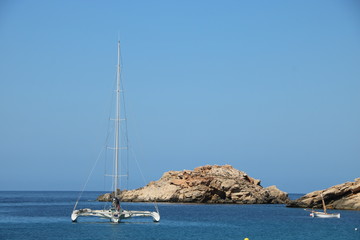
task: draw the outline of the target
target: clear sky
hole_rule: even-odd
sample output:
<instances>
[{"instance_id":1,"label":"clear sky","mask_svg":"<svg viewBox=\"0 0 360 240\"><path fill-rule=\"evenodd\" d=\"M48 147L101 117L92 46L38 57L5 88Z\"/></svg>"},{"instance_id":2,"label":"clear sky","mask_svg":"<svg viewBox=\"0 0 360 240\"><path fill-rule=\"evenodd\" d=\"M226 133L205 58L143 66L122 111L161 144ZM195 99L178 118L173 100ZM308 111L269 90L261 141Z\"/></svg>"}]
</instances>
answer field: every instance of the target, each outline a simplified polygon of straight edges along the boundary
<instances>
[{"instance_id":1,"label":"clear sky","mask_svg":"<svg viewBox=\"0 0 360 240\"><path fill-rule=\"evenodd\" d=\"M95 1L1 0L0 8L0 190L80 190L103 144L107 129L107 121L116 69L116 45L119 37L122 45L122 77L126 91L130 140L147 181L158 180L164 171L190 169L207 164L229 164L255 178L261 179L263 186L277 185L282 191L303 193L326 188L360 176L360 3L352 0L246 1L235 0L215 1L203 0L167 1ZM103 190L103 167L100 163L100 172L96 173L87 190ZM135 172L130 178L130 187L138 187L145 184Z\"/></svg>"}]
</instances>

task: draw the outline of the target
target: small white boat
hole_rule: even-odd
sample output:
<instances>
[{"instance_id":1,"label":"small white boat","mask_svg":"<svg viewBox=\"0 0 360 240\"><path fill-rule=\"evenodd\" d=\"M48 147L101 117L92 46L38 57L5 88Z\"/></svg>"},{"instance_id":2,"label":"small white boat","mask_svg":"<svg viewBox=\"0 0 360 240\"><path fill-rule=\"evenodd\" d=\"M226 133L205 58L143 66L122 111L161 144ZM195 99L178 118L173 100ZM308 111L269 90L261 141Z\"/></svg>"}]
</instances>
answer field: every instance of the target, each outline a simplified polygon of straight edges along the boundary
<instances>
[{"instance_id":1,"label":"small white boat","mask_svg":"<svg viewBox=\"0 0 360 240\"><path fill-rule=\"evenodd\" d=\"M324 210L324 212L315 211L312 209L313 210L309 210L305 209L305 210L310 211L310 215L311 217L322 218L340 218L340 213L327 213L327 211L324 199L322 193L321 195L323 208Z\"/></svg>"},{"instance_id":2,"label":"small white boat","mask_svg":"<svg viewBox=\"0 0 360 240\"><path fill-rule=\"evenodd\" d=\"M120 166L120 149L127 149L119 145L121 141L120 132L120 122L125 119L121 119L120 102L121 98L120 95L122 91L120 79L120 40L118 43L118 57L116 87L116 95L115 118L111 120L115 120L114 134L115 138L114 143L114 148L110 148L115 151L114 154L114 174L112 175L113 179L113 187L114 195L112 201L112 205L109 209L97 210L93 210L89 208L76 209L79 199L78 200L75 205L71 215L71 221L76 222L79 217L96 217L108 219L112 222L119 223L123 219L135 217L152 217L154 222L160 222L160 215L157 206L155 206L157 212L145 211L136 211L126 210L121 207L120 203L120 199L118 197L119 189L119 178L121 175L119 170Z\"/></svg>"},{"instance_id":3,"label":"small white boat","mask_svg":"<svg viewBox=\"0 0 360 240\"><path fill-rule=\"evenodd\" d=\"M311 217L324 218L340 218L340 213L330 213L320 212L312 211L310 214Z\"/></svg>"}]
</instances>

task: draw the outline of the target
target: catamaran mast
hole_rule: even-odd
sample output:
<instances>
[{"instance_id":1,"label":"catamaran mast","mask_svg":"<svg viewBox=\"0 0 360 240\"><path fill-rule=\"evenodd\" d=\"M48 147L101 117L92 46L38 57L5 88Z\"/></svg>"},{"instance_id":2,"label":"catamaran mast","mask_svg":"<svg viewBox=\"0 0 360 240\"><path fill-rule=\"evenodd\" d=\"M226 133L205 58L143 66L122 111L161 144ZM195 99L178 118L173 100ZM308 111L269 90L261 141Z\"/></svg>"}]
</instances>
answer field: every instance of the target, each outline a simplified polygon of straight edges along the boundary
<instances>
[{"instance_id":1,"label":"catamaran mast","mask_svg":"<svg viewBox=\"0 0 360 240\"><path fill-rule=\"evenodd\" d=\"M115 127L115 157L114 176L114 196L116 197L117 193L119 177L119 149L120 145L119 141L120 127L120 80L120 41L118 41L118 49L117 53L118 53L117 70L117 74L116 95L116 106Z\"/></svg>"}]
</instances>

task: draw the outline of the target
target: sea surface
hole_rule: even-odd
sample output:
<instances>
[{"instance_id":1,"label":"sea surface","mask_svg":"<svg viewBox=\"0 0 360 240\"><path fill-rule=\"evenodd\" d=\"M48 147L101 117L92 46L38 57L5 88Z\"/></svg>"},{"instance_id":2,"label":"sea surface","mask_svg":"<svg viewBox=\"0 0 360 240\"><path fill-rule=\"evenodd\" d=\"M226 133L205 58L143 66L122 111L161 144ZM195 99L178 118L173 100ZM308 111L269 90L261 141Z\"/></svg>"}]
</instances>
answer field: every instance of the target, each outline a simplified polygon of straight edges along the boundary
<instances>
[{"instance_id":1,"label":"sea surface","mask_svg":"<svg viewBox=\"0 0 360 240\"><path fill-rule=\"evenodd\" d=\"M162 220L158 223L153 223L151 219L141 218L125 221L119 224L110 223L109 221L96 218L79 218L77 223L71 223L70 216L79 193L75 192L56 192L34 191L19 192L3 191L0 195L0 240L11 239L47 239L51 240L64 239L88 240L99 239L117 239L130 240L143 239L165 240L182 239L213 240L241 239L248 238L252 240L296 239L301 240L308 239L347 240L360 239L360 211L336 211L341 213L341 219L323 219L311 218L308 213L302 209L287 208L283 205L247 205L169 204L158 204ZM84 192L78 207L104 208L104 203L93 201L102 192ZM140 209L154 211L154 205L146 203L123 203L122 207L126 209ZM289 195L293 199L301 195Z\"/></svg>"}]
</instances>

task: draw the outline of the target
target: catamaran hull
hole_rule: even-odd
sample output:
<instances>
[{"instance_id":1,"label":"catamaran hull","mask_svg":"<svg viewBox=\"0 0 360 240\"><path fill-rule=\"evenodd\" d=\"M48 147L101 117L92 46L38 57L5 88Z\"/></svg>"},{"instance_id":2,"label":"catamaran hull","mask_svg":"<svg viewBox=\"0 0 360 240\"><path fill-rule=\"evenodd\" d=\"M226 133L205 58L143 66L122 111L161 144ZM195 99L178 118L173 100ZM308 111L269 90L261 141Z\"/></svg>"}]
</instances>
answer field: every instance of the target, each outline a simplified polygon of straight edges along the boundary
<instances>
[{"instance_id":1,"label":"catamaran hull","mask_svg":"<svg viewBox=\"0 0 360 240\"><path fill-rule=\"evenodd\" d=\"M160 216L158 212L142 211L133 211L121 210L120 212L108 210L97 210L85 209L82 209L78 210L74 210L71 215L71 219L73 222L77 222L78 217L98 217L108 219L112 222L115 223L119 223L122 219L126 219L134 217L152 217L154 222L159 222L160 220Z\"/></svg>"}]
</instances>

